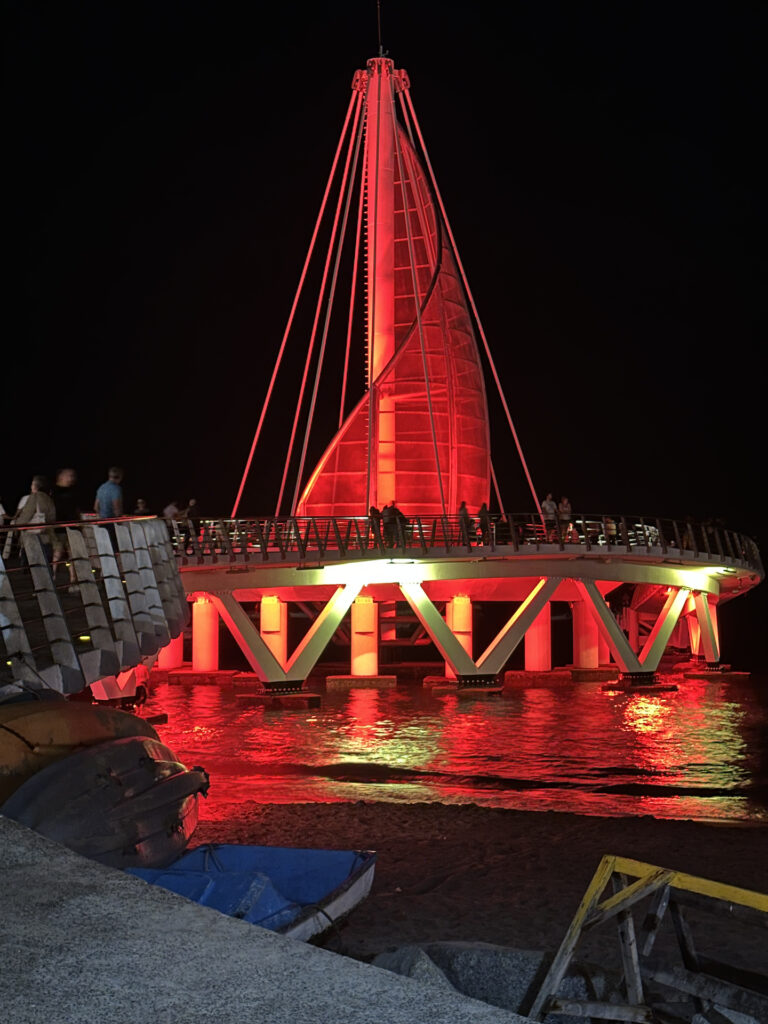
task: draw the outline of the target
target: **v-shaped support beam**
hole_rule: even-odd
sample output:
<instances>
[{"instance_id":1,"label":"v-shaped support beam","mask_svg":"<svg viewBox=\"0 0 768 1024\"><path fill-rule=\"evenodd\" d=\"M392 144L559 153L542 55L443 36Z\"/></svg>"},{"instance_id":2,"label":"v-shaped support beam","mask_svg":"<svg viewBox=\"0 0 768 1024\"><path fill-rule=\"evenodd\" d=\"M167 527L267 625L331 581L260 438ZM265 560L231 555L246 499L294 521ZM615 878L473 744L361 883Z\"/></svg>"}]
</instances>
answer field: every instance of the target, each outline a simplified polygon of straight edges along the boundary
<instances>
[{"instance_id":1,"label":"v-shaped support beam","mask_svg":"<svg viewBox=\"0 0 768 1024\"><path fill-rule=\"evenodd\" d=\"M471 657L466 652L420 584L400 582L399 586L403 595L424 628L445 660L450 664L457 676L472 676L478 674L478 669Z\"/></svg>"},{"instance_id":2,"label":"v-shaped support beam","mask_svg":"<svg viewBox=\"0 0 768 1024\"><path fill-rule=\"evenodd\" d=\"M551 577L539 581L525 600L515 612L477 661L478 672L496 675L501 671L529 628L550 599L561 582L559 577Z\"/></svg>"},{"instance_id":3,"label":"v-shaped support beam","mask_svg":"<svg viewBox=\"0 0 768 1024\"><path fill-rule=\"evenodd\" d=\"M541 579L476 662L466 652L440 613L418 583L400 583L400 590L443 657L453 669L457 676L495 676L500 673L530 626L549 600L561 582L560 578Z\"/></svg>"},{"instance_id":4,"label":"v-shaped support beam","mask_svg":"<svg viewBox=\"0 0 768 1024\"><path fill-rule=\"evenodd\" d=\"M617 664L623 673L656 672L668 641L691 592L685 588L671 588L663 608L639 656L632 650L626 637L594 581L574 579L574 583L595 619L599 630L609 647Z\"/></svg>"},{"instance_id":5,"label":"v-shaped support beam","mask_svg":"<svg viewBox=\"0 0 768 1024\"><path fill-rule=\"evenodd\" d=\"M280 664L261 636L255 624L232 594L208 594L253 670L264 683L279 685L306 680L361 588L363 584L349 584L339 587L324 607L284 667Z\"/></svg>"}]
</instances>

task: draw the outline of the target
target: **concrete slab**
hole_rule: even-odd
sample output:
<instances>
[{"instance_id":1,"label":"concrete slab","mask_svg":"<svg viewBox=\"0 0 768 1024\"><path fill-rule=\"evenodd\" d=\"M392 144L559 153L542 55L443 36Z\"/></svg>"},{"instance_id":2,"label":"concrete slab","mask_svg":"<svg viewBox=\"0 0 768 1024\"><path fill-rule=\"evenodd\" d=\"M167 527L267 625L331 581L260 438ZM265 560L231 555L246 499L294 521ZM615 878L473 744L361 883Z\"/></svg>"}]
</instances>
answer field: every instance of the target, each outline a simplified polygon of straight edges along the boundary
<instances>
[{"instance_id":1,"label":"concrete slab","mask_svg":"<svg viewBox=\"0 0 768 1024\"><path fill-rule=\"evenodd\" d=\"M298 691L294 693L282 694L274 694L267 691L260 693L235 693L235 699L242 705L252 704L272 708L292 709L303 708L316 708L321 706L321 694L305 691Z\"/></svg>"},{"instance_id":2,"label":"concrete slab","mask_svg":"<svg viewBox=\"0 0 768 1024\"><path fill-rule=\"evenodd\" d=\"M393 675L360 676L344 675L330 675L325 679L326 689L331 690L355 689L360 688L390 689L397 687L397 676Z\"/></svg>"},{"instance_id":3,"label":"concrete slab","mask_svg":"<svg viewBox=\"0 0 768 1024\"><path fill-rule=\"evenodd\" d=\"M423 680L423 685L425 688L444 689L456 689L458 685L457 679L445 676L433 675L428 675Z\"/></svg>"},{"instance_id":4,"label":"concrete slab","mask_svg":"<svg viewBox=\"0 0 768 1024\"><path fill-rule=\"evenodd\" d=\"M150 673L150 682L165 681L172 685L182 685L199 686L203 685L224 686L230 686L234 685L235 678L238 674L237 670L218 670L204 671L196 670L189 666L185 666L167 671L165 680L158 674Z\"/></svg>"},{"instance_id":5,"label":"concrete slab","mask_svg":"<svg viewBox=\"0 0 768 1024\"><path fill-rule=\"evenodd\" d=\"M357 1024L520 1024L527 1019L445 988L438 988L275 934L198 905L121 872L86 859L0 815L0 904L2 908L0 994L3 1024L97 1024L103 1020L115 1024L246 1024L263 1021L272 1024Z\"/></svg>"},{"instance_id":6,"label":"concrete slab","mask_svg":"<svg viewBox=\"0 0 768 1024\"><path fill-rule=\"evenodd\" d=\"M602 666L595 668L578 668L574 667L571 671L571 678L573 682L593 682L613 680L617 680L620 674L620 670L618 666Z\"/></svg>"}]
</instances>

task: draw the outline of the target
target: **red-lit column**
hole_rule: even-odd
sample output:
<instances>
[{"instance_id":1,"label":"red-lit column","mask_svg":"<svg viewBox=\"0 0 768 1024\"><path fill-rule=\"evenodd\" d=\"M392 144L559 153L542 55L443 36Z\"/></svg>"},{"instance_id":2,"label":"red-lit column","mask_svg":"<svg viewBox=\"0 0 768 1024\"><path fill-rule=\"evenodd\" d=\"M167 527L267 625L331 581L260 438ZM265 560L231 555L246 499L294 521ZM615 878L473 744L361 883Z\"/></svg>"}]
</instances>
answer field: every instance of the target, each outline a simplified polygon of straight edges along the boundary
<instances>
[{"instance_id":1,"label":"red-lit column","mask_svg":"<svg viewBox=\"0 0 768 1024\"><path fill-rule=\"evenodd\" d=\"M685 619L688 629L691 652L694 657L699 657L701 653L701 629L695 614L687 614Z\"/></svg>"},{"instance_id":2,"label":"red-lit column","mask_svg":"<svg viewBox=\"0 0 768 1024\"><path fill-rule=\"evenodd\" d=\"M575 601L572 605L573 651L573 663L575 668L588 669L597 668L599 664L599 656L598 643L599 631L594 618L584 601Z\"/></svg>"},{"instance_id":3,"label":"red-lit column","mask_svg":"<svg viewBox=\"0 0 768 1024\"><path fill-rule=\"evenodd\" d=\"M611 662L611 653L609 645L598 629L598 662L600 666L609 665Z\"/></svg>"},{"instance_id":4,"label":"red-lit column","mask_svg":"<svg viewBox=\"0 0 768 1024\"><path fill-rule=\"evenodd\" d=\"M389 641L395 641L397 638L397 625L394 620L397 614L397 607L395 602L382 602L376 606L379 608L380 630L380 635L382 640Z\"/></svg>"},{"instance_id":5,"label":"red-lit column","mask_svg":"<svg viewBox=\"0 0 768 1024\"><path fill-rule=\"evenodd\" d=\"M446 623L470 658L472 657L473 637L473 622L471 598L466 595L456 595L447 602L446 609ZM445 674L447 678L457 678L455 673L446 660L445 665Z\"/></svg>"},{"instance_id":6,"label":"red-lit column","mask_svg":"<svg viewBox=\"0 0 768 1024\"><path fill-rule=\"evenodd\" d=\"M639 617L637 611L628 607L626 613L627 633L629 646L634 653L639 653L640 649L639 624Z\"/></svg>"},{"instance_id":7,"label":"red-lit column","mask_svg":"<svg viewBox=\"0 0 768 1024\"><path fill-rule=\"evenodd\" d=\"M377 676L379 672L378 657L378 606L372 598L363 596L356 598L351 607L351 675L358 677Z\"/></svg>"},{"instance_id":8,"label":"red-lit column","mask_svg":"<svg viewBox=\"0 0 768 1024\"><path fill-rule=\"evenodd\" d=\"M183 663L183 647L184 639L183 633L178 636L170 640L168 644L159 650L156 664L156 668L164 670L171 670L180 667Z\"/></svg>"},{"instance_id":9,"label":"red-lit column","mask_svg":"<svg viewBox=\"0 0 768 1024\"><path fill-rule=\"evenodd\" d=\"M395 353L395 160L393 92L392 83L394 64L391 59L378 58L368 61L369 84L366 96L366 122L367 126L366 169L368 213L368 334L370 378L372 386ZM372 501L381 507L395 499L395 405L392 396L375 393L372 411L376 409L372 442Z\"/></svg>"},{"instance_id":10,"label":"red-lit column","mask_svg":"<svg viewBox=\"0 0 768 1024\"><path fill-rule=\"evenodd\" d=\"M203 672L217 671L219 667L219 619L217 610L206 595L197 595L194 601L192 611L192 667L194 671Z\"/></svg>"},{"instance_id":11,"label":"red-lit column","mask_svg":"<svg viewBox=\"0 0 768 1024\"><path fill-rule=\"evenodd\" d=\"M283 669L287 662L287 648L288 604L276 595L265 595L261 598L260 607L260 634L265 643Z\"/></svg>"},{"instance_id":12,"label":"red-lit column","mask_svg":"<svg viewBox=\"0 0 768 1024\"><path fill-rule=\"evenodd\" d=\"M551 671L552 667L551 638L551 603L547 602L525 633L524 640L524 662L526 671Z\"/></svg>"}]
</instances>

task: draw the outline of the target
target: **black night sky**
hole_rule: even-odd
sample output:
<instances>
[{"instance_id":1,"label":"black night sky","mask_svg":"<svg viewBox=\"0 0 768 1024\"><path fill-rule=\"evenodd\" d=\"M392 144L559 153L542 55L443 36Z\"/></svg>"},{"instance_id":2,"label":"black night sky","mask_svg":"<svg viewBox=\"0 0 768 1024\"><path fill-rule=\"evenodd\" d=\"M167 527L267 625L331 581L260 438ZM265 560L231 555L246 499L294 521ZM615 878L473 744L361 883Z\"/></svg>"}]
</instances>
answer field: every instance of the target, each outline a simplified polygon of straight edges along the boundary
<instances>
[{"instance_id":1,"label":"black night sky","mask_svg":"<svg viewBox=\"0 0 768 1024\"><path fill-rule=\"evenodd\" d=\"M763 134L765 5L441 3L382 0L384 49L410 74L413 102L535 485L570 497L575 510L721 518L768 548L764 507L765 442L762 296L766 277ZM352 75L378 48L375 0L289 5L182 2L43 3L6 0L4 5L7 322L2 350L5 435L0 495L11 510L33 473L74 465L86 507L111 463L124 465L127 502L144 495L153 509L194 495L209 514L228 514L236 493L347 106ZM279 423L246 491L243 513L272 512L284 457ZM502 417L497 418L494 459L508 510L534 510ZM734 629L757 609L767 584L733 604ZM298 394L285 393L280 406L292 414Z\"/></svg>"}]
</instances>

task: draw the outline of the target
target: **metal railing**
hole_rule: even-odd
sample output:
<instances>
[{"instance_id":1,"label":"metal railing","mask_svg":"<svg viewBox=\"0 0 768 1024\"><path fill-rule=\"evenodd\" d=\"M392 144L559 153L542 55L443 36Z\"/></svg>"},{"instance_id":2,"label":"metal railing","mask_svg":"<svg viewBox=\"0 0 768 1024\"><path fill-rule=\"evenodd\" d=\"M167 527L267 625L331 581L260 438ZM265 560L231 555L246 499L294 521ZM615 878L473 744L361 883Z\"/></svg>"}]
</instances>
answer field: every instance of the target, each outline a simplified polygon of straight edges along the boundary
<instances>
[{"instance_id":1,"label":"metal railing","mask_svg":"<svg viewBox=\"0 0 768 1024\"><path fill-rule=\"evenodd\" d=\"M166 523L155 518L128 518L119 520L26 526L0 530L0 701L28 691L51 689L64 693L77 693L96 680L133 668L181 633L190 613ZM64 549L60 565L52 565L50 542Z\"/></svg>"},{"instance_id":2,"label":"metal railing","mask_svg":"<svg viewBox=\"0 0 768 1024\"><path fill-rule=\"evenodd\" d=\"M260 517L233 519L168 519L167 530L181 567L218 562L281 561L297 562L403 556L465 557L470 554L528 555L534 552L586 552L671 555L692 561L716 561L739 565L763 575L763 567L756 543L749 537L717 524L636 515L575 514L567 521L555 521L545 526L535 513L493 515L483 523L475 515L467 521L458 516L408 516L389 524L369 517Z\"/></svg>"}]
</instances>

